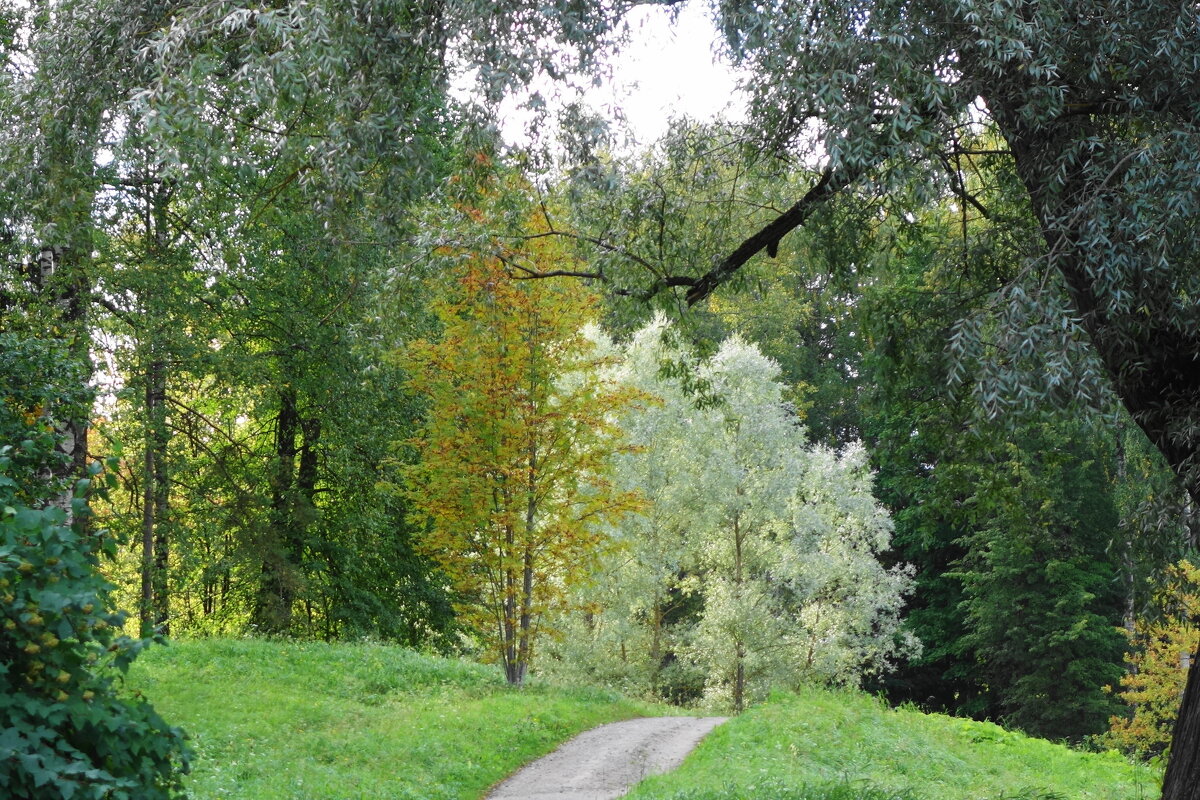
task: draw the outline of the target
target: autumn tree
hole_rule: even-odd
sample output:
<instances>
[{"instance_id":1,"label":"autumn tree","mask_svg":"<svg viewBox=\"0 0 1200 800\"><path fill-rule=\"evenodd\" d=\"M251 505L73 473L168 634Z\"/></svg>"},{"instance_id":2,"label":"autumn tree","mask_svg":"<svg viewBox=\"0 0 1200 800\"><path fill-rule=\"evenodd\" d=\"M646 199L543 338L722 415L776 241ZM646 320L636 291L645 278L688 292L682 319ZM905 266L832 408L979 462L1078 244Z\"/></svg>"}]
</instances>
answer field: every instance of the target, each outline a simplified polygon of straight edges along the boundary
<instances>
[{"instance_id":1,"label":"autumn tree","mask_svg":"<svg viewBox=\"0 0 1200 800\"><path fill-rule=\"evenodd\" d=\"M609 478L609 457L625 449L612 416L635 400L635 393L601 377L598 369L604 362L582 330L598 314L597 300L570 284L519 280L523 267L571 269L571 258L558 241L535 236L518 249L499 247L487 253L464 253L464 269L435 305L444 329L437 341L415 341L407 351L412 388L428 398L425 427L415 443L419 460L408 472L412 505L428 526L422 547L435 558L459 594L459 612L498 657L511 685L524 682L546 613L564 602L567 588L586 579L604 541L600 526L639 506L635 492L614 490Z\"/></svg>"},{"instance_id":2,"label":"autumn tree","mask_svg":"<svg viewBox=\"0 0 1200 800\"><path fill-rule=\"evenodd\" d=\"M1158 612L1138 621L1132 636L1133 651L1128 658L1129 669L1120 679L1120 697L1130 706L1127 716L1114 717L1105 741L1142 756L1165 755L1171 743L1171 734L1178 711L1178 702L1188 676L1193 656L1200 641L1196 620L1200 610L1200 571L1187 560L1182 560L1167 571L1167 577L1155 598Z\"/></svg>"}]
</instances>

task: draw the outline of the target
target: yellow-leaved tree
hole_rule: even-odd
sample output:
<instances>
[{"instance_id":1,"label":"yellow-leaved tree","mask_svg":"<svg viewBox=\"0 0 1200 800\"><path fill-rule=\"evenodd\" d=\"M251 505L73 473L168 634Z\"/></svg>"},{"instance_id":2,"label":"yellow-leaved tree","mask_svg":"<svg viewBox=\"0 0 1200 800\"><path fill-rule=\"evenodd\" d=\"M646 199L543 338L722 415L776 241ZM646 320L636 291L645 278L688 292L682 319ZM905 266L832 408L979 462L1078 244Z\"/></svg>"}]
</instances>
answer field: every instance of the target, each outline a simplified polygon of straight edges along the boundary
<instances>
[{"instance_id":1,"label":"yellow-leaved tree","mask_svg":"<svg viewBox=\"0 0 1200 800\"><path fill-rule=\"evenodd\" d=\"M615 491L609 479L613 454L628 450L613 419L639 397L605 377L608 358L583 331L598 316L598 300L577 281L558 278L528 279L530 272L579 270L565 247L536 223L519 248L495 245L491 252L462 254L462 274L446 288L434 306L444 328L438 340L413 342L406 355L411 387L427 398L428 412L422 432L414 441L420 460L406 471L412 505L426 524L421 546L443 569L458 594L460 619L473 626L503 666L508 683L520 685L525 678L546 613L564 604L567 589L589 577L604 541L601 526L641 506L637 494Z\"/></svg>"},{"instance_id":2,"label":"yellow-leaved tree","mask_svg":"<svg viewBox=\"0 0 1200 800\"><path fill-rule=\"evenodd\" d=\"M1166 579L1155 598L1161 614L1138 622L1134 631L1131 654L1127 657L1130 669L1121 679L1120 697L1130 705L1130 716L1113 718L1105 742L1144 757L1164 756L1169 746L1188 672L1200 641L1200 570L1185 559L1167 569Z\"/></svg>"}]
</instances>

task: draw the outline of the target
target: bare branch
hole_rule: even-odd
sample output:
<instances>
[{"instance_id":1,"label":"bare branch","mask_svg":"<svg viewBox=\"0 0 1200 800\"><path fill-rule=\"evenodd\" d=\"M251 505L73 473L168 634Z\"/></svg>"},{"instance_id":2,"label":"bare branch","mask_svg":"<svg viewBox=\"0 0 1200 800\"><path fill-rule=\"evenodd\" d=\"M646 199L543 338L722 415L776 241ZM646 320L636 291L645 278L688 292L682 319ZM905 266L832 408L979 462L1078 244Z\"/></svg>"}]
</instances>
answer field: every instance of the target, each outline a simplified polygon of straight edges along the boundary
<instances>
[{"instance_id":1,"label":"bare branch","mask_svg":"<svg viewBox=\"0 0 1200 800\"><path fill-rule=\"evenodd\" d=\"M524 240L530 240L552 236L559 236L589 243L607 251L616 253L645 268L653 273L657 274L657 268L645 259L629 251L625 248L594 237L576 233L551 229L541 233L523 235L517 238Z\"/></svg>"},{"instance_id":2,"label":"bare branch","mask_svg":"<svg viewBox=\"0 0 1200 800\"><path fill-rule=\"evenodd\" d=\"M523 274L512 276L517 280L524 280L541 279L555 277L570 277L597 280L607 282L607 278L602 273L567 270L560 270L540 271L524 265L515 260L501 254L496 256L501 262Z\"/></svg>"},{"instance_id":3,"label":"bare branch","mask_svg":"<svg viewBox=\"0 0 1200 800\"><path fill-rule=\"evenodd\" d=\"M951 188L957 197L974 207L986 219L991 220L991 215L987 208L981 204L979 200L967 190L962 174L961 168L951 163L949 159L943 154L939 154L939 158L945 167L951 180ZM954 155L960 154L956 150Z\"/></svg>"},{"instance_id":4,"label":"bare branch","mask_svg":"<svg viewBox=\"0 0 1200 800\"><path fill-rule=\"evenodd\" d=\"M783 236L804 224L812 213L824 202L848 186L862 174L862 168L851 170L826 168L818 182L798 201L789 209L748 238L720 263L700 278L676 285L690 285L691 289L687 292L686 301L689 306L693 306L709 297L714 290L729 279L752 257L762 250L776 248Z\"/></svg>"}]
</instances>

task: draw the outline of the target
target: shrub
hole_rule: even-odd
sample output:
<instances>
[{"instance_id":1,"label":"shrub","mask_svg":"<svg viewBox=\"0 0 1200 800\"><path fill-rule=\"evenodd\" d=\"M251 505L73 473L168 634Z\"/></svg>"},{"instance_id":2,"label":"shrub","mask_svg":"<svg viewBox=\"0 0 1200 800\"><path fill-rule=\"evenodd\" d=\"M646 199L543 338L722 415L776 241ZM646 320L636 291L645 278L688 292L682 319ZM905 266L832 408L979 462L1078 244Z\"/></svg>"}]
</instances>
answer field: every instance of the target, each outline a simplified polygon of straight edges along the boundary
<instances>
[{"instance_id":1,"label":"shrub","mask_svg":"<svg viewBox=\"0 0 1200 800\"><path fill-rule=\"evenodd\" d=\"M8 369L0 385L0 440L19 444L0 447L0 796L46 800L82 798L156 800L180 796L180 778L188 769L188 756L181 731L167 725L141 697L121 695L119 679L148 640L119 635L125 618L110 609L112 588L97 572L100 556L113 553L117 544L106 534L86 531L89 510L85 496L99 472L77 483L70 499L71 519L62 504L46 502L59 488L41 479L54 459L55 431L45 412L57 398L21 395L24 389L42 385Z\"/></svg>"}]
</instances>

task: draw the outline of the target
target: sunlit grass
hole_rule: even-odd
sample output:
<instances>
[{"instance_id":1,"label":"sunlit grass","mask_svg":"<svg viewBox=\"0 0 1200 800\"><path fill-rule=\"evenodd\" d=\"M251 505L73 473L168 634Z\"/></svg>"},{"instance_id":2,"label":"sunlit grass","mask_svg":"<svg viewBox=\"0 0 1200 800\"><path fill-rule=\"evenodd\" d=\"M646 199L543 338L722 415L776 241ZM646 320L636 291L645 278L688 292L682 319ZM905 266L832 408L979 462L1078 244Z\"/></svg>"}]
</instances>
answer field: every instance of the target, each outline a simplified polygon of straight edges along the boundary
<instances>
[{"instance_id":1,"label":"sunlit grass","mask_svg":"<svg viewBox=\"0 0 1200 800\"><path fill-rule=\"evenodd\" d=\"M902 709L892 710L866 695L810 689L795 696L781 695L714 730L677 772L646 780L628 797L632 800L916 800L1134 800L1157 797L1160 777L1156 771L1130 763L1116 753L1086 753L1005 730L995 725Z\"/></svg>"},{"instance_id":2,"label":"sunlit grass","mask_svg":"<svg viewBox=\"0 0 1200 800\"><path fill-rule=\"evenodd\" d=\"M331 644L245 640L203 640L176 643L145 652L131 671L129 685L144 692L164 717L189 732L197 757L187 788L194 799L225 798L310 800L352 798L379 800L402 798L474 800L505 776L578 732L598 724L642 714L664 714L664 709L627 701L607 691L560 689L536 684L517 691L505 686L498 668L424 656L407 650L374 644Z\"/></svg>"},{"instance_id":3,"label":"sunlit grass","mask_svg":"<svg viewBox=\"0 0 1200 800\"><path fill-rule=\"evenodd\" d=\"M194 799L300 800L413 798L478 800L496 782L585 728L634 715L671 713L668 708L632 702L607 691L558 688L535 684L519 691L506 687L497 668L427 656L378 644L334 644L240 640L206 640L177 643L145 653L131 670L130 687L144 691L168 720L188 730L198 757L187 787ZM1158 797L1159 773L1110 753L1085 753L981 723L904 709L891 710L866 695L810 689L796 695L781 695L714 730L676 773L646 780L628 797L640 800L1136 800Z\"/></svg>"}]
</instances>

